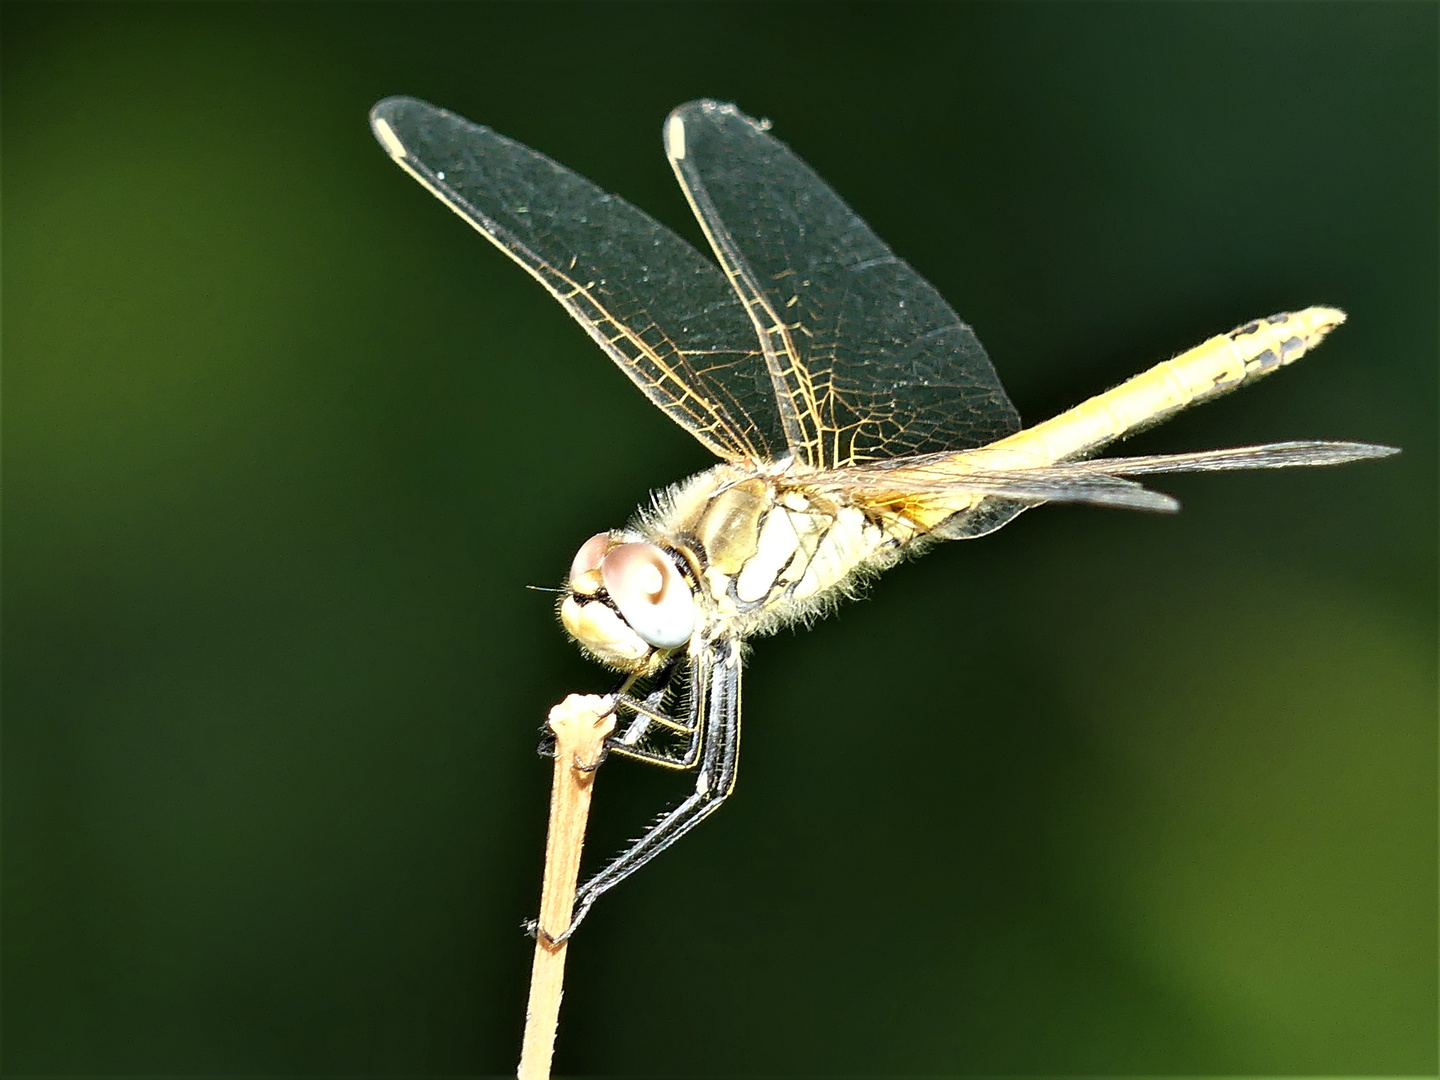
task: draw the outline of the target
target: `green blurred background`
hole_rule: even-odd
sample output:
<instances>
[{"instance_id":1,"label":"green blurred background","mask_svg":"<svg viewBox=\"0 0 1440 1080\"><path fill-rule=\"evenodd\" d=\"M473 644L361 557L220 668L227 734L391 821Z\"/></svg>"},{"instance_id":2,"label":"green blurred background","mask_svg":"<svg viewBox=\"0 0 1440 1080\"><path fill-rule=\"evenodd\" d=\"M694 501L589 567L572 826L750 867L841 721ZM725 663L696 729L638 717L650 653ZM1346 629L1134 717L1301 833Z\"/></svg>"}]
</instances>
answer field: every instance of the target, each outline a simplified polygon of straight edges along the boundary
<instances>
[{"instance_id":1,"label":"green blurred background","mask_svg":"<svg viewBox=\"0 0 1440 1080\"><path fill-rule=\"evenodd\" d=\"M1403 445L1402 458L1336 470L1166 479L1186 508L1177 518L1055 507L903 567L814 631L759 642L747 675L745 752L738 794L718 817L599 904L573 947L556 1069L574 1074L1432 1073L1436 1070L1436 700L1437 12L1428 4L845 6L4 5L4 1072L14 1074L507 1074L516 1061L530 949L517 924L536 907L550 764L533 753L546 709L568 692L610 688L561 635L547 594L586 535L623 522L649 491L707 466L707 454L648 404L536 285L386 160L367 132L366 109L388 93L420 95L535 146L699 240L660 151L659 122L676 102L713 95L764 117L978 328L1024 417L1038 420L1247 318L1318 302L1344 306L1352 321L1298 368L1130 441L1133 454L1316 436ZM608 855L678 792L672 779L616 761L600 775L591 855Z\"/></svg>"}]
</instances>

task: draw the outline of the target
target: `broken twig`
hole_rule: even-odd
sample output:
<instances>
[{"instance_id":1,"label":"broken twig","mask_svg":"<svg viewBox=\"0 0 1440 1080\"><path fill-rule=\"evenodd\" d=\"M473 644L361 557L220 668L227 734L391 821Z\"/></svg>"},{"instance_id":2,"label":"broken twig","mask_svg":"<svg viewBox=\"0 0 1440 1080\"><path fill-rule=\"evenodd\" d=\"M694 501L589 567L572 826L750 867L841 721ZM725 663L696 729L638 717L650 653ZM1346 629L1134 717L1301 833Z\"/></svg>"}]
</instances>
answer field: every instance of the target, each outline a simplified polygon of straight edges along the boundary
<instances>
[{"instance_id":1,"label":"broken twig","mask_svg":"<svg viewBox=\"0 0 1440 1080\"><path fill-rule=\"evenodd\" d=\"M570 925L593 783L605 739L616 723L608 699L594 695L571 695L550 711L548 723L556 738L553 777L543 885L521 1057L517 1075L520 1080L549 1080L568 941L554 942Z\"/></svg>"}]
</instances>

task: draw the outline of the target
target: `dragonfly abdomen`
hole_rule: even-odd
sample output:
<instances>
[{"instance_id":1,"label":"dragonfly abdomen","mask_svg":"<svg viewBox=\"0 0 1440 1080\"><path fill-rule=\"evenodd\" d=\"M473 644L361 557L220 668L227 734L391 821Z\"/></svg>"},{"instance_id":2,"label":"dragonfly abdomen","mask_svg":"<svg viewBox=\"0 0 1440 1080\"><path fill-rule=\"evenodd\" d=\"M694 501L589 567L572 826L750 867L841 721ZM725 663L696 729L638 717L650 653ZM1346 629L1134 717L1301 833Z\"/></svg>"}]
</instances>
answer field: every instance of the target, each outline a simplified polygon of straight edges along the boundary
<instances>
[{"instance_id":1,"label":"dragonfly abdomen","mask_svg":"<svg viewBox=\"0 0 1440 1080\"><path fill-rule=\"evenodd\" d=\"M1334 308L1312 307L1293 313L1282 313L1253 321L1210 339L1045 422L993 443L985 450L994 467L1047 465L1090 455L1111 442L1159 422L1184 408L1223 394L1299 359L1345 319L1344 313ZM997 450L1017 453L1015 462L992 455Z\"/></svg>"}]
</instances>

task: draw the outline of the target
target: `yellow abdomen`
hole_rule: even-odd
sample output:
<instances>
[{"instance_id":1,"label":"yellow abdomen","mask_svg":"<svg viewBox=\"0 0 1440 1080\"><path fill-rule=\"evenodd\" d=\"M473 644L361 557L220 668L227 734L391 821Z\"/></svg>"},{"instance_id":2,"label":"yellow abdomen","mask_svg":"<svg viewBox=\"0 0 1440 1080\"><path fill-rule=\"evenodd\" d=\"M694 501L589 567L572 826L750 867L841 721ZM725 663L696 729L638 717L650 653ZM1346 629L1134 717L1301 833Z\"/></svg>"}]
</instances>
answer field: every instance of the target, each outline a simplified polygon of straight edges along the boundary
<instances>
[{"instance_id":1,"label":"yellow abdomen","mask_svg":"<svg viewBox=\"0 0 1440 1080\"><path fill-rule=\"evenodd\" d=\"M1346 318L1343 312L1333 308L1313 307L1294 313L1283 313L1254 321L1213 338L1171 360L1159 364L1117 386L1045 422L1023 430L972 453L988 467L997 469L1035 467L1087 456L1113 441L1166 418L1182 409L1227 392L1300 358Z\"/></svg>"}]
</instances>

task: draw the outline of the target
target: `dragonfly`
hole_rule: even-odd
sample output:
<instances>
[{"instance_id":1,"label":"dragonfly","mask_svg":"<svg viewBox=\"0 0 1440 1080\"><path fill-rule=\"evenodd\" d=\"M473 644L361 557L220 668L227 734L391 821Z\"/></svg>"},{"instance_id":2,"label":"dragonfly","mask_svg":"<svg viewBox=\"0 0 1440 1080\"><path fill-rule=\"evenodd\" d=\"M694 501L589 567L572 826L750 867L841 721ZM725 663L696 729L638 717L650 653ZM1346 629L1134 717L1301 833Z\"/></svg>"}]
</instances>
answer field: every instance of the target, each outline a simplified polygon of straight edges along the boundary
<instances>
[{"instance_id":1,"label":"dragonfly","mask_svg":"<svg viewBox=\"0 0 1440 1080\"><path fill-rule=\"evenodd\" d=\"M1317 306L1246 322L1040 424L1024 428L977 336L923 277L893 253L811 167L759 122L729 104L704 99L676 107L662 126L665 153L713 253L713 259L633 205L523 144L421 100L392 96L371 110L372 131L394 161L542 284L652 403L713 453L720 463L662 492L625 527L598 532L579 546L561 591L558 619L581 648L624 680L604 701L618 721L606 752L694 775L694 788L577 890L572 924L558 935L527 923L554 943L570 936L598 898L711 815L735 789L740 734L742 666L747 639L820 617L885 569L943 540L980 538L1042 503L1081 503L1149 511L1175 511L1178 501L1135 480L1153 474L1332 465L1397 453L1394 447L1343 441L1298 441L1152 456L1096 458L1108 444L1297 361L1346 318L1337 308Z\"/></svg>"}]
</instances>

